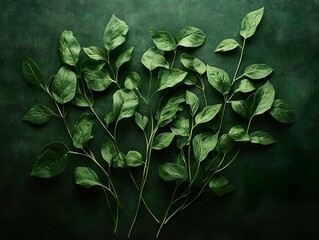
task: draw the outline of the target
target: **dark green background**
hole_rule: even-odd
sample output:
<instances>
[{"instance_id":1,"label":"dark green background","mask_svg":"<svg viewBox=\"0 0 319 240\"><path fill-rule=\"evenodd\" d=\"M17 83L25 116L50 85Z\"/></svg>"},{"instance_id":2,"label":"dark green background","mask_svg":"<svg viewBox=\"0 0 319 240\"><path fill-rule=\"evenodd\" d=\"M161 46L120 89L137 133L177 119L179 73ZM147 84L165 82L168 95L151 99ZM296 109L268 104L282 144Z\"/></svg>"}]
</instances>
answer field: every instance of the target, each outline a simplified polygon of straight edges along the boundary
<instances>
[{"instance_id":1,"label":"dark green background","mask_svg":"<svg viewBox=\"0 0 319 240\"><path fill-rule=\"evenodd\" d=\"M21 76L21 58L26 55L37 61L46 77L55 74L61 65L58 55L58 38L64 29L73 31L81 46L102 45L102 34L106 24L113 13L126 22L130 28L127 41L121 50L134 45L134 58L128 68L146 74L139 61L142 55L152 44L147 30L151 27L167 30L175 35L183 26L194 26L200 28L207 34L206 44L192 53L211 65L222 67L232 74L238 58L238 53L223 55L213 54L213 50L223 38L233 38L240 40L239 31L241 20L248 12L265 6L265 14L257 32L249 42L243 65L265 62L275 70L271 80L277 91L277 97L284 99L292 106L296 113L296 124L286 127L266 118L267 125L261 123L263 119L259 118L253 129L260 127L275 136L277 143L271 147L247 149L225 174L237 188L236 192L224 198L218 198L208 192L190 208L178 215L163 229L162 239L319 239L319 149L318 144L319 102L319 1L272 0L268 1L251 0L160 0L100 0L90 1L58 0L52 1L36 0L0 0L0 7L0 147L0 239L113 239L111 220L107 211L103 196L98 189L88 190L75 186L73 176L74 167L87 164L85 159L73 158L67 171L55 179L47 180L31 178L30 173L38 150L44 145L53 141L68 141L62 125L56 119L42 127L34 127L20 120L33 104L40 103L51 104L46 95L37 88L27 84ZM116 171L116 184L123 187L120 191L123 202L120 240L125 238L136 200L136 192L130 182L126 171ZM166 206L171 187L158 179L153 168L146 196L157 213ZM148 215L142 212L132 239L153 239L157 227ZM124 123L121 130L126 136L121 145L139 149L139 142L134 139L139 132L126 128ZM98 111L101 116L106 112L101 106ZM156 161L165 161L157 154Z\"/></svg>"}]
</instances>

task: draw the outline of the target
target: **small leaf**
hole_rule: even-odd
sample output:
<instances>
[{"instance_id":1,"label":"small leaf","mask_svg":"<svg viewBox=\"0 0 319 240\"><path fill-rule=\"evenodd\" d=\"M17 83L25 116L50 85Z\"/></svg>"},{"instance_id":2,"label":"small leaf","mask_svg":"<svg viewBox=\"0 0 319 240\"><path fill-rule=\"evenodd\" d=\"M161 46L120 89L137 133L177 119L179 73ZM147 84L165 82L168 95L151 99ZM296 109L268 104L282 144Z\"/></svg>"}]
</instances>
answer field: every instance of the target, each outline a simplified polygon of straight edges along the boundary
<instances>
[{"instance_id":1,"label":"small leaf","mask_svg":"<svg viewBox=\"0 0 319 240\"><path fill-rule=\"evenodd\" d=\"M125 168L126 166L126 160L124 154L120 152L118 155L117 153L113 159L112 163L112 167L117 168Z\"/></svg>"},{"instance_id":2,"label":"small leaf","mask_svg":"<svg viewBox=\"0 0 319 240\"><path fill-rule=\"evenodd\" d=\"M43 77L38 65L37 64L36 62L35 62L31 59L27 57L24 57L22 60L22 72L23 76L29 83L34 84L42 84L43 82Z\"/></svg>"},{"instance_id":3,"label":"small leaf","mask_svg":"<svg viewBox=\"0 0 319 240\"><path fill-rule=\"evenodd\" d=\"M105 58L105 54L103 50L102 49L95 46L90 46L92 47L83 47L83 49L86 54L90 59L98 61L100 60L104 61L106 60Z\"/></svg>"},{"instance_id":4,"label":"small leaf","mask_svg":"<svg viewBox=\"0 0 319 240\"><path fill-rule=\"evenodd\" d=\"M104 187L101 183L97 175L91 168L85 167L77 167L74 172L74 175L76 184L81 186L87 188L94 186L99 186Z\"/></svg>"},{"instance_id":5,"label":"small leaf","mask_svg":"<svg viewBox=\"0 0 319 240\"><path fill-rule=\"evenodd\" d=\"M291 124L295 122L295 115L293 111L289 105L287 103L280 99L275 99L271 108L269 112L274 119L282 123Z\"/></svg>"},{"instance_id":6,"label":"small leaf","mask_svg":"<svg viewBox=\"0 0 319 240\"><path fill-rule=\"evenodd\" d=\"M163 51L156 48L157 47L153 47L149 49L143 54L143 55L141 59L142 64L148 69L151 71L158 67L170 68L169 67L169 65L164 56L164 52Z\"/></svg>"},{"instance_id":7,"label":"small leaf","mask_svg":"<svg viewBox=\"0 0 319 240\"><path fill-rule=\"evenodd\" d=\"M207 106L200 112L196 115L195 120L196 125L198 124L205 123L213 119L217 114L220 111L222 104L214 104L216 105Z\"/></svg>"},{"instance_id":8,"label":"small leaf","mask_svg":"<svg viewBox=\"0 0 319 240\"><path fill-rule=\"evenodd\" d=\"M275 143L275 141L273 137L268 133L261 131L256 131L250 134L250 139L251 143L259 144L264 145L269 145Z\"/></svg>"},{"instance_id":9,"label":"small leaf","mask_svg":"<svg viewBox=\"0 0 319 240\"><path fill-rule=\"evenodd\" d=\"M88 88L94 91L103 91L107 89L114 81L110 76L108 72L96 71L98 72L94 72L86 73L84 77L87 83Z\"/></svg>"},{"instance_id":10,"label":"small leaf","mask_svg":"<svg viewBox=\"0 0 319 240\"><path fill-rule=\"evenodd\" d=\"M142 157L142 156L139 152L135 151L129 151L126 156L125 158L126 160L126 165L129 167L136 167L140 166L144 164Z\"/></svg>"},{"instance_id":11,"label":"small leaf","mask_svg":"<svg viewBox=\"0 0 319 240\"><path fill-rule=\"evenodd\" d=\"M216 177L212 178L209 182L209 187L216 195L220 196L233 192L235 189L235 187L229 183L229 182L225 177L221 176L220 177Z\"/></svg>"},{"instance_id":12,"label":"small leaf","mask_svg":"<svg viewBox=\"0 0 319 240\"><path fill-rule=\"evenodd\" d=\"M238 86L235 90L235 92L239 92L246 93L251 92L255 90L254 84L250 81L248 79L245 79L241 80Z\"/></svg>"},{"instance_id":13,"label":"small leaf","mask_svg":"<svg viewBox=\"0 0 319 240\"><path fill-rule=\"evenodd\" d=\"M104 119L105 122L107 126L111 124L115 119L115 116L113 111L111 111L107 113Z\"/></svg>"},{"instance_id":14,"label":"small leaf","mask_svg":"<svg viewBox=\"0 0 319 240\"><path fill-rule=\"evenodd\" d=\"M156 29L152 28L150 30L150 34L156 47L161 50L164 51L172 51L176 48L176 44L174 39L168 32L162 31L157 31Z\"/></svg>"},{"instance_id":15,"label":"small leaf","mask_svg":"<svg viewBox=\"0 0 319 240\"><path fill-rule=\"evenodd\" d=\"M105 62L101 61L96 61L88 58L84 60L83 61L81 64L81 72L86 73L92 73L97 72L103 69Z\"/></svg>"},{"instance_id":16,"label":"small leaf","mask_svg":"<svg viewBox=\"0 0 319 240\"><path fill-rule=\"evenodd\" d=\"M245 100L238 100L234 101L231 101L231 105L233 110L241 116L246 119L249 119L250 118L249 113L247 109L247 105Z\"/></svg>"},{"instance_id":17,"label":"small leaf","mask_svg":"<svg viewBox=\"0 0 319 240\"><path fill-rule=\"evenodd\" d=\"M187 90L186 91L186 105L187 103L190 107L190 112L191 116L194 116L196 113L199 107L199 100L197 96L193 93Z\"/></svg>"},{"instance_id":18,"label":"small leaf","mask_svg":"<svg viewBox=\"0 0 319 240\"><path fill-rule=\"evenodd\" d=\"M161 69L158 74L158 82L157 91L164 90L162 89L170 88L174 86L183 81L187 74L187 72L177 69Z\"/></svg>"},{"instance_id":19,"label":"small leaf","mask_svg":"<svg viewBox=\"0 0 319 240\"><path fill-rule=\"evenodd\" d=\"M173 121L170 127L171 130L174 135L184 136L188 136L190 131L190 124L188 119L178 116Z\"/></svg>"},{"instance_id":20,"label":"small leaf","mask_svg":"<svg viewBox=\"0 0 319 240\"><path fill-rule=\"evenodd\" d=\"M200 60L199 59L192 56L188 54L184 53L180 55L180 60L184 67L191 70L196 72L200 74L201 75L205 73L206 71L206 65Z\"/></svg>"},{"instance_id":21,"label":"small leaf","mask_svg":"<svg viewBox=\"0 0 319 240\"><path fill-rule=\"evenodd\" d=\"M239 44L236 40L232 39L225 39L219 43L214 52L224 52L229 51L235 49L239 46L240 46Z\"/></svg>"},{"instance_id":22,"label":"small leaf","mask_svg":"<svg viewBox=\"0 0 319 240\"><path fill-rule=\"evenodd\" d=\"M194 72L188 72L188 73L184 79L183 82L186 85L190 85L192 86L196 85L197 81L198 81L198 77L196 76Z\"/></svg>"},{"instance_id":23,"label":"small leaf","mask_svg":"<svg viewBox=\"0 0 319 240\"><path fill-rule=\"evenodd\" d=\"M244 74L246 76L250 78L251 79L256 80L264 78L271 74L273 71L274 70L265 64L252 64L245 69Z\"/></svg>"},{"instance_id":24,"label":"small leaf","mask_svg":"<svg viewBox=\"0 0 319 240\"><path fill-rule=\"evenodd\" d=\"M119 55L116 60L115 65L116 69L118 69L125 63L130 61L131 59L132 54L134 47L132 47L130 48Z\"/></svg>"},{"instance_id":25,"label":"small leaf","mask_svg":"<svg viewBox=\"0 0 319 240\"><path fill-rule=\"evenodd\" d=\"M34 124L43 124L47 122L50 118L52 116L59 116L56 114L50 109L46 106L41 104L36 104L27 112L23 118L24 121L27 121Z\"/></svg>"},{"instance_id":26,"label":"small leaf","mask_svg":"<svg viewBox=\"0 0 319 240\"><path fill-rule=\"evenodd\" d=\"M159 150L160 150L169 146L173 139L175 135L173 133L169 132L165 132L160 134L155 138L152 149Z\"/></svg>"},{"instance_id":27,"label":"small leaf","mask_svg":"<svg viewBox=\"0 0 319 240\"><path fill-rule=\"evenodd\" d=\"M113 96L113 110L114 114L116 117L117 121L124 118L128 118L134 115L136 109L139 101L138 102L138 98L136 95L133 90L127 89L122 89L116 91Z\"/></svg>"},{"instance_id":28,"label":"small leaf","mask_svg":"<svg viewBox=\"0 0 319 240\"><path fill-rule=\"evenodd\" d=\"M115 157L117 153L117 150L115 145L114 144L113 140L107 135L106 135L103 140L102 142L101 149L101 154L103 159L110 165L112 164L113 160Z\"/></svg>"},{"instance_id":29,"label":"small leaf","mask_svg":"<svg viewBox=\"0 0 319 240\"><path fill-rule=\"evenodd\" d=\"M114 15L112 15L112 16L105 28L103 38L104 45L107 50L110 51L114 49L120 45L125 42L127 33L129 28L128 27L126 23L118 18Z\"/></svg>"},{"instance_id":30,"label":"small leaf","mask_svg":"<svg viewBox=\"0 0 319 240\"><path fill-rule=\"evenodd\" d=\"M130 72L125 78L124 84L125 88L133 90L135 89L139 89L141 87L142 83L142 81L140 75L136 72Z\"/></svg>"},{"instance_id":31,"label":"small leaf","mask_svg":"<svg viewBox=\"0 0 319 240\"><path fill-rule=\"evenodd\" d=\"M176 39L178 41L177 45L179 46L190 47L198 47L204 44L206 37L205 33L200 29L193 27L185 27L177 34Z\"/></svg>"},{"instance_id":32,"label":"small leaf","mask_svg":"<svg viewBox=\"0 0 319 240\"><path fill-rule=\"evenodd\" d=\"M177 148L182 149L187 145L189 145L189 137L176 136L176 144Z\"/></svg>"},{"instance_id":33,"label":"small leaf","mask_svg":"<svg viewBox=\"0 0 319 240\"><path fill-rule=\"evenodd\" d=\"M194 137L192 142L193 146L194 156L196 161L199 162L203 161L208 155L209 153L215 149L217 142L218 138L218 134L214 134L211 132L204 132L199 134Z\"/></svg>"},{"instance_id":34,"label":"small leaf","mask_svg":"<svg viewBox=\"0 0 319 240\"><path fill-rule=\"evenodd\" d=\"M91 138L92 138L91 134L94 121L93 115L89 113L83 113L76 121L74 128L73 143L76 148L83 149L89 140Z\"/></svg>"},{"instance_id":35,"label":"small leaf","mask_svg":"<svg viewBox=\"0 0 319 240\"><path fill-rule=\"evenodd\" d=\"M39 153L38 158L34 166L33 167L31 174L33 176L44 178L51 178L56 176L60 174L64 171L67 166L68 161L67 160L67 154L69 151L67 147L62 143L51 143L42 148Z\"/></svg>"},{"instance_id":36,"label":"small leaf","mask_svg":"<svg viewBox=\"0 0 319 240\"><path fill-rule=\"evenodd\" d=\"M182 166L178 165L174 163L166 163L164 164L159 166L159 169L158 169L160 177L165 181L173 181L180 180L184 181L188 179L188 176L186 168Z\"/></svg>"},{"instance_id":37,"label":"small leaf","mask_svg":"<svg viewBox=\"0 0 319 240\"><path fill-rule=\"evenodd\" d=\"M241 125L238 125L231 128L228 134L234 141L239 142L243 142L250 141L250 137L246 131Z\"/></svg>"},{"instance_id":38,"label":"small leaf","mask_svg":"<svg viewBox=\"0 0 319 240\"><path fill-rule=\"evenodd\" d=\"M265 112L271 108L274 101L275 95L275 90L272 84L268 81L265 84L258 88L254 95L252 96L254 96L253 100L248 106L250 110L250 116L254 116L259 115Z\"/></svg>"},{"instance_id":39,"label":"small leaf","mask_svg":"<svg viewBox=\"0 0 319 240\"><path fill-rule=\"evenodd\" d=\"M52 89L52 94L55 100L59 103L63 104L70 101L75 97L76 91L77 79L75 73L64 66L58 72L55 76L52 82L51 91Z\"/></svg>"},{"instance_id":40,"label":"small leaf","mask_svg":"<svg viewBox=\"0 0 319 240\"><path fill-rule=\"evenodd\" d=\"M219 139L216 148L217 152L220 153L226 154L230 153L233 149L235 145L235 141L227 134L223 134Z\"/></svg>"},{"instance_id":41,"label":"small leaf","mask_svg":"<svg viewBox=\"0 0 319 240\"><path fill-rule=\"evenodd\" d=\"M251 12L246 15L242 22L240 31L240 35L246 39L252 36L255 32L257 28L257 27L261 20L263 16L264 10L264 8L260 8L260 9Z\"/></svg>"},{"instance_id":42,"label":"small leaf","mask_svg":"<svg viewBox=\"0 0 319 240\"><path fill-rule=\"evenodd\" d=\"M82 83L82 81L79 81L76 89L76 93L74 98L73 98L72 102L75 106L84 107L94 106L94 101L92 93L87 87L86 84Z\"/></svg>"},{"instance_id":43,"label":"small leaf","mask_svg":"<svg viewBox=\"0 0 319 240\"><path fill-rule=\"evenodd\" d=\"M186 161L185 156L183 152L184 151L180 151L180 152L176 158L175 158L173 162L178 165L181 166L186 166Z\"/></svg>"},{"instance_id":44,"label":"small leaf","mask_svg":"<svg viewBox=\"0 0 319 240\"><path fill-rule=\"evenodd\" d=\"M146 116L142 116L140 113L136 112L135 113L135 123L143 130L144 130L148 122L148 118Z\"/></svg>"},{"instance_id":45,"label":"small leaf","mask_svg":"<svg viewBox=\"0 0 319 240\"><path fill-rule=\"evenodd\" d=\"M229 76L224 70L211 66L207 65L207 73L208 81L211 85L214 88L222 94L224 95L229 93L231 86L231 84Z\"/></svg>"},{"instance_id":46,"label":"small leaf","mask_svg":"<svg viewBox=\"0 0 319 240\"><path fill-rule=\"evenodd\" d=\"M64 30L66 31L63 31L60 37L59 48L60 52L60 56L63 62L66 64L73 66L75 66L79 59L79 54L81 50L81 49L80 45L75 37L74 37L72 32L70 31Z\"/></svg>"}]
</instances>

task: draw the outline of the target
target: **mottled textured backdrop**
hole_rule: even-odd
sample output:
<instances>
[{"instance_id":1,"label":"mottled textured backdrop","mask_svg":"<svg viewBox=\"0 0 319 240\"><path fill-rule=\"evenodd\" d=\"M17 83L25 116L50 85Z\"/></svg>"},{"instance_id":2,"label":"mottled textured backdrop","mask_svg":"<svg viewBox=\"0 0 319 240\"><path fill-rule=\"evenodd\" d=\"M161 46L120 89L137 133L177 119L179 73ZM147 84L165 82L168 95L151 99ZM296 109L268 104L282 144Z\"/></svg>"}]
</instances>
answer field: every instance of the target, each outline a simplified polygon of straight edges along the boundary
<instances>
[{"instance_id":1,"label":"mottled textured backdrop","mask_svg":"<svg viewBox=\"0 0 319 240\"><path fill-rule=\"evenodd\" d=\"M51 103L40 90L27 84L21 74L21 58L26 55L37 61L46 77L55 74L61 65L58 54L58 38L64 29L73 31L81 46L102 45L102 34L105 26L113 13L124 20L130 28L126 46L135 46L133 59L128 68L144 73L140 63L141 56L152 44L148 31L150 27L168 31L175 35L184 26L194 26L200 28L207 34L206 44L192 53L209 64L221 67L232 73L237 60L236 54L221 55L213 54L213 50L222 39L229 38L240 39L239 32L241 20L248 12L265 6L265 15L256 33L249 42L243 65L262 62L270 65L275 71L271 80L277 91L277 96L289 103L296 111L296 124L286 127L271 121L268 125L260 125L276 138L277 143L270 147L254 149L244 152L226 174L238 190L227 197L219 198L207 193L189 209L181 213L164 228L161 237L167 239L319 239L319 104L319 1L263 0L160 0L94 0L90 1L60 0L51 1L37 0L0 0L0 7L0 168L0 239L113 239L112 226L103 196L97 189L86 190L74 185L73 167L86 164L84 159L73 158L70 166L65 173L55 179L45 180L31 178L30 173L38 151L44 144L54 141L62 141L67 137L59 120L54 120L42 127L34 127L20 120L26 112L34 103ZM116 184L124 186L120 193L127 203L123 208L120 239L124 239L130 222L137 196L134 187L126 183L129 179L126 171L118 171ZM151 174L152 181L148 184L146 197L156 212L166 206L171 188L157 178L155 169ZM138 221L132 239L153 239L157 227L145 212ZM124 144L138 147L134 130L128 132L131 138ZM103 115L103 107L97 110Z\"/></svg>"}]
</instances>

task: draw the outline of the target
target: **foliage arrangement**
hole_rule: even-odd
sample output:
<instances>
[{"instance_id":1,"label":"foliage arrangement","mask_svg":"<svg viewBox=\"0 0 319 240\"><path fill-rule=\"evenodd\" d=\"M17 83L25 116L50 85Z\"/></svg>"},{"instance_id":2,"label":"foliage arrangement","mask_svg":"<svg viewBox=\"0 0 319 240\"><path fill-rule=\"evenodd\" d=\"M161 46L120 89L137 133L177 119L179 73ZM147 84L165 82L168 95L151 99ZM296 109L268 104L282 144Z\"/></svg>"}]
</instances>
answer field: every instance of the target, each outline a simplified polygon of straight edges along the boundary
<instances>
[{"instance_id":1,"label":"foliage arrangement","mask_svg":"<svg viewBox=\"0 0 319 240\"><path fill-rule=\"evenodd\" d=\"M83 166L77 167L74 172L75 183L86 188L97 186L103 190L114 224L114 233L118 234L121 200L113 180L112 172L119 168L126 168L138 192L138 200L128 236L132 233L142 204L159 224L158 238L162 228L174 216L192 204L207 188L219 196L233 192L235 188L222 173L237 157L245 144L271 145L276 141L269 133L262 131L250 131L253 119L263 114L269 114L278 122L290 124L294 122L294 113L286 102L275 98L275 89L268 79L274 69L265 64L254 64L247 66L242 72L241 67L247 40L253 36L262 18L264 8L246 14L241 24L240 33L242 39L241 44L233 39L226 39L220 42L215 50L216 54L240 49L239 61L231 78L223 69L205 63L198 58L182 52L186 48L197 48L204 44L207 35L201 30L194 27L182 28L175 38L168 32L151 28L149 32L155 46L147 50L140 60L149 73L149 81L143 81L137 72L130 72L126 74L123 82L120 74L122 66L132 59L133 46L113 59L109 53L125 42L128 28L126 23L113 15L105 28L103 39L104 49L94 46L82 48L87 57L80 62L81 47L71 31L64 31L61 35L59 43L60 56L64 64L55 75L45 81L37 64L26 56L22 61L22 74L29 83L40 86L52 100L55 110L41 104L34 105L22 119L35 124L44 124L53 116L61 119L74 146L59 142L49 143L40 150L31 175L43 178L51 178L60 174L66 169L68 162L67 157L72 154L84 157L93 162L100 171L96 172L91 168ZM176 183L170 202L160 220L152 211L143 197L153 155L173 144L177 151L171 151L170 161L161 163L158 167L158 174L163 180ZM131 118L145 138L145 153L134 150L123 152L118 145L121 138L117 133L120 120ZM94 95L107 89L108 94L114 91L112 110L105 113L103 119L95 110ZM93 127L98 127L106 133L100 143L100 152L95 152L90 148ZM224 124L227 107L231 109L247 122L247 126L234 122L231 128ZM69 109L73 107L84 110L72 125L68 119ZM221 96L214 99L206 97L207 87L211 87ZM175 67L175 61L178 55L182 68ZM141 168L134 172L137 176L132 173L131 168Z\"/></svg>"}]
</instances>

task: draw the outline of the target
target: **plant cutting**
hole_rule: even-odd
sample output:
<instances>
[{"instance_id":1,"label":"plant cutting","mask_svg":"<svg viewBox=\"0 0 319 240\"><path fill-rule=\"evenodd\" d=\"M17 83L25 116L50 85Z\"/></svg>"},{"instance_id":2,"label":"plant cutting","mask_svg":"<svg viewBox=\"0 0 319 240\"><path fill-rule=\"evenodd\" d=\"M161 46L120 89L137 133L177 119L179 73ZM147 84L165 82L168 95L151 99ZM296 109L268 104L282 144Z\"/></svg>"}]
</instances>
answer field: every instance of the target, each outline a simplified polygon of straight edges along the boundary
<instances>
[{"instance_id":1,"label":"plant cutting","mask_svg":"<svg viewBox=\"0 0 319 240\"><path fill-rule=\"evenodd\" d=\"M235 191L234 185L222 174L238 157L241 151L247 151L252 144L270 145L276 142L268 132L261 129L251 130L254 120L264 114L269 114L275 120L285 124L293 124L295 119L293 111L287 103L275 96L275 89L270 80L273 69L264 63L257 63L242 67L246 47L261 21L264 13L264 7L247 14L242 21L240 28L240 40L230 39L222 40L213 51L218 54L231 51L239 52L238 62L232 74L211 63L205 63L196 56L190 55L190 50L202 46L206 40L206 35L201 29L194 27L184 27L174 36L166 31L150 28L149 35L155 46L148 49L141 57L141 63L149 74L147 82L135 71L128 72L123 67L127 62L132 61L134 46L119 54L113 50L125 43L129 27L124 21L113 15L105 27L103 38L104 48L96 46L82 47L71 31L62 32L59 43L60 58L64 64L55 75L45 80L37 63L30 58L24 57L22 61L22 71L24 78L44 91L52 101L52 106L37 104L31 107L22 120L38 125L44 124L54 116L60 119L73 146L60 142L49 143L41 149L31 172L32 177L51 178L61 174L67 167L69 154L85 158L96 167L79 166L74 169L75 183L85 188L98 187L103 191L114 225L114 233L118 235L121 204L123 200L117 191L121 186L114 185L114 172L119 168L126 168L138 195L136 205L127 237L132 236L142 205L159 225L155 238L160 236L163 227L177 214L193 204L207 189L219 197ZM162 216L157 216L144 198L146 191L155 191L146 187L152 163L158 167L158 176L165 181L175 183L168 207L162 211ZM142 134L144 141L143 151L121 149L122 136L117 132L123 120L131 120L136 126L136 134ZM102 102L108 110L102 115L96 111L97 107L96 97L104 94L112 94L112 102ZM171 161L162 162L158 165L153 163L159 151L169 148L174 150L169 152ZM232 118L231 125L225 123L228 108L240 116ZM103 131L104 135L102 139L93 138L94 128ZM69 114L73 113L72 108L81 113L72 123ZM206 93L209 87L219 95L213 98ZM80 53L83 49L86 59L80 59ZM93 150L97 143L100 150L97 152ZM140 171L131 171L136 167ZM179 59L179 68L176 63Z\"/></svg>"}]
</instances>

